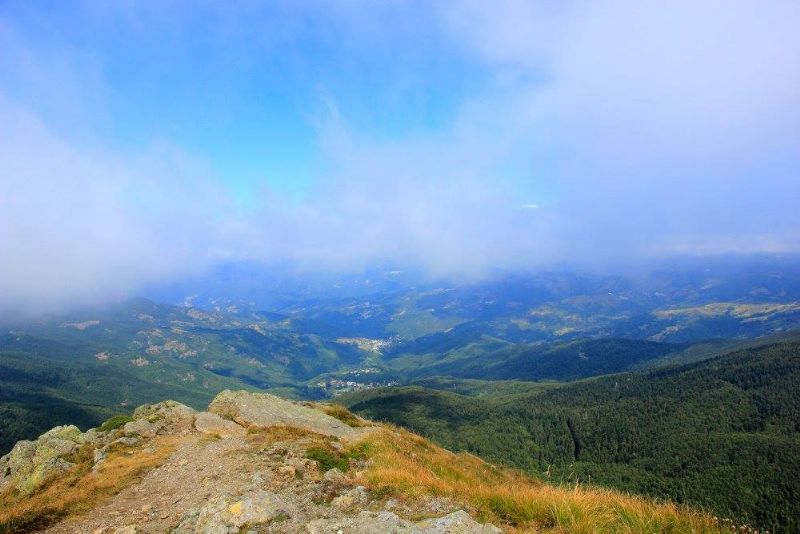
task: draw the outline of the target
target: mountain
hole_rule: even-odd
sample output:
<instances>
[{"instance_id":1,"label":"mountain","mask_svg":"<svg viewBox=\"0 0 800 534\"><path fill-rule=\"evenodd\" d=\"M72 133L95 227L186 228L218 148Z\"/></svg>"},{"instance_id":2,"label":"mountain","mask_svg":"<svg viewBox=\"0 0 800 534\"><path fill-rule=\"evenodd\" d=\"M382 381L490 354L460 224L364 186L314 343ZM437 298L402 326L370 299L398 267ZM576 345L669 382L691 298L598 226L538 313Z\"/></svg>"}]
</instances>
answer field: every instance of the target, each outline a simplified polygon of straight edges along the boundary
<instances>
[{"instance_id":1,"label":"mountain","mask_svg":"<svg viewBox=\"0 0 800 534\"><path fill-rule=\"evenodd\" d=\"M800 324L800 288L797 259L772 256L745 260L718 259L697 263L687 262L627 275L606 275L575 272L501 273L484 281L455 283L427 280L412 272L378 268L348 276L308 277L286 267L264 271L260 266L246 265L217 270L211 279L192 280L152 293L182 301L181 305L159 304L142 299L36 317L4 316L0 320L0 453L19 439L32 437L54 425L72 421L86 428L138 404L169 396L196 408L204 405L223 388L265 389L292 398L323 399L342 392L411 382L438 376L500 380L572 380L655 365L662 361L685 361L705 357L715 347L788 331Z\"/></svg>"},{"instance_id":2,"label":"mountain","mask_svg":"<svg viewBox=\"0 0 800 534\"><path fill-rule=\"evenodd\" d=\"M567 380L626 370L666 357L675 357L686 345L628 339L589 339L543 344L512 343L494 338L465 326L403 342L383 342L369 338L333 338L300 329L297 321L271 312L207 311L196 308L172 306L137 300L106 307L10 324L0 338L0 452L6 451L16 440L34 436L55 425L70 421L84 428L95 425L114 414L127 412L132 406L168 395L193 407L203 406L221 389L247 387L273 391L289 397L322 398L338 392L412 381L421 378L442 375L490 379Z\"/></svg>"},{"instance_id":3,"label":"mountain","mask_svg":"<svg viewBox=\"0 0 800 534\"><path fill-rule=\"evenodd\" d=\"M338 407L293 403L271 395L224 391L201 413L172 400L140 407L127 419L109 421L100 428L81 432L76 426L55 427L34 441L18 442L10 454L0 458L0 532L12 533L36 530L50 533L85 532L141 533L262 532L445 534L486 534L504 532L735 532L738 526L695 510L572 484L550 485L512 470L491 465L471 455L451 453L414 434L361 419Z\"/></svg>"},{"instance_id":4,"label":"mountain","mask_svg":"<svg viewBox=\"0 0 800 534\"><path fill-rule=\"evenodd\" d=\"M216 311L231 309L276 312L291 319L298 329L329 337L360 337L406 341L461 325L507 341L528 343L572 340L589 337L621 337L680 343L719 338L750 338L769 334L800 322L800 257L793 255L755 255L693 258L674 258L670 261L619 269L613 274L569 268L532 272L495 272L478 281L456 281L431 278L402 267L385 266L349 274L315 274L290 265L224 264L196 279L182 280L145 291L149 299Z\"/></svg>"},{"instance_id":5,"label":"mountain","mask_svg":"<svg viewBox=\"0 0 800 534\"><path fill-rule=\"evenodd\" d=\"M168 396L195 407L205 406L222 388L260 388L303 387L306 381L324 371L359 363L363 356L357 347L294 331L280 318L228 312L209 312L194 308L161 305L142 300L123 302L106 307L11 323L0 336L0 452L5 452L18 439L35 436L54 425L69 422L85 427L96 425L113 414L128 412L133 406Z\"/></svg>"},{"instance_id":6,"label":"mountain","mask_svg":"<svg viewBox=\"0 0 800 534\"><path fill-rule=\"evenodd\" d=\"M495 390L484 394L476 381L461 386L457 380L440 379L438 388L459 388L462 394L429 388L438 381L427 380L426 387L415 386L377 389L340 396L336 400L360 415L405 426L449 448L466 451L555 480L589 482L693 505L773 531L794 531L800 528L797 496L800 488L800 342L788 341L755 346L696 362L624 373L563 384L483 383Z\"/></svg>"},{"instance_id":7,"label":"mountain","mask_svg":"<svg viewBox=\"0 0 800 534\"><path fill-rule=\"evenodd\" d=\"M682 351L687 345L662 343L645 340L609 338L597 339L586 339L567 342L544 344L517 344L507 343L482 335L473 341L450 348L448 344L450 332L426 337L415 341L413 345L415 352L388 355L384 364L386 369L396 371L398 375L411 378L425 376L445 376L491 380L517 379L522 380L570 380L624 371L656 359Z\"/></svg>"},{"instance_id":8,"label":"mountain","mask_svg":"<svg viewBox=\"0 0 800 534\"><path fill-rule=\"evenodd\" d=\"M172 292L179 305L137 299L34 317L0 317L0 454L8 452L17 440L34 438L52 426L74 424L84 429L129 416L134 405L170 398L200 410L223 389L263 390L288 398L317 401L348 392L341 400L360 413L407 426L452 449L465 450L558 483L591 483L706 508L720 515L771 528L794 528L797 463L797 346L800 341L800 274L797 259L774 257L737 261L724 259L614 275L575 272L501 273L479 282L441 282L389 269L303 281L290 271L277 272L266 287L257 268L227 273L203 293L185 294L191 283Z\"/></svg>"}]
</instances>

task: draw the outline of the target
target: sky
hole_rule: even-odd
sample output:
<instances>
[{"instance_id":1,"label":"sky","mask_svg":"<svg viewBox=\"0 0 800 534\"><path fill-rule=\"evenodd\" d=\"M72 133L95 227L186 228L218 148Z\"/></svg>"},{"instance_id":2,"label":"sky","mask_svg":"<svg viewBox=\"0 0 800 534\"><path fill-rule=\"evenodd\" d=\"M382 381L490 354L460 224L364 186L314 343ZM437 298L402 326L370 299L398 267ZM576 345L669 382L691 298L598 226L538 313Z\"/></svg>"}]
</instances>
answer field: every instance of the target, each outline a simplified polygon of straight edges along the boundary
<instances>
[{"instance_id":1,"label":"sky","mask_svg":"<svg viewBox=\"0 0 800 534\"><path fill-rule=\"evenodd\" d=\"M0 296L14 306L50 306L134 292L145 284L191 275L227 261L287 261L322 271L356 269L375 263L413 266L439 276L481 276L496 269L528 269L566 262L592 266L682 255L800 251L800 3L794 1L494 1L446 0L442 1L100 2L3 0L0 9Z\"/></svg>"}]
</instances>

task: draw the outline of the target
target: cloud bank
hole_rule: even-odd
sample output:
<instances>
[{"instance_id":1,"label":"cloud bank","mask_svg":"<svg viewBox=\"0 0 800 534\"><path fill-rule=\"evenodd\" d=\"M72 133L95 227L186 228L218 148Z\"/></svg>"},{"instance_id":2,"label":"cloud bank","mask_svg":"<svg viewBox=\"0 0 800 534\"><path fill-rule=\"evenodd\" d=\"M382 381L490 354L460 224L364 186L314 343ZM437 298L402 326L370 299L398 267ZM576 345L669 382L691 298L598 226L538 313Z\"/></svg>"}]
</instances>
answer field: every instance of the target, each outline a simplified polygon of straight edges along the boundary
<instances>
[{"instance_id":1,"label":"cloud bank","mask_svg":"<svg viewBox=\"0 0 800 534\"><path fill-rule=\"evenodd\" d=\"M12 306L54 306L130 293L143 284L199 271L216 262L244 260L288 260L322 269L352 269L380 261L418 266L436 275L478 276L495 268L531 268L565 260L589 265L679 254L800 250L800 105L799 10L797 2L618 2L574 3L453 1L429 9L427 3L352 4L332 12L315 3L285 7L287 33L329 30L331 43L347 33L346 57L360 47L385 49L387 37L373 26L398 12L446 45L425 45L391 81L396 91L424 91L403 75L431 65L429 55L445 53L474 65L473 79L454 84L450 111L434 125L379 136L350 114L336 90L309 76L316 97L308 114L320 165L301 192L290 194L268 181L248 184L246 204L204 154L181 147L181 139L156 136L145 146L106 142L94 129L111 121L116 89L107 82L103 51L79 45L51 50L26 38L12 4L0 12L0 74L0 241L5 257L0 267L0 296ZM261 50L251 42L264 18L245 10L225 13L224 36ZM141 22L179 17L180 13L141 13L94 13L142 33ZM182 36L158 26L172 43Z\"/></svg>"}]
</instances>

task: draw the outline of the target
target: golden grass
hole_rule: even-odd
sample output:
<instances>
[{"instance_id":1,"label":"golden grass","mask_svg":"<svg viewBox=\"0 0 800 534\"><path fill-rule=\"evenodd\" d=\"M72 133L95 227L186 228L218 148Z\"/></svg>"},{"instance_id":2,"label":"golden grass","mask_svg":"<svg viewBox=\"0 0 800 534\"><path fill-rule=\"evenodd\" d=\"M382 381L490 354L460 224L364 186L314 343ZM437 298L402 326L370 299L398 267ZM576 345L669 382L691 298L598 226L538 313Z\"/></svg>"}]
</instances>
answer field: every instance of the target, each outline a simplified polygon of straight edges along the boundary
<instances>
[{"instance_id":1,"label":"golden grass","mask_svg":"<svg viewBox=\"0 0 800 534\"><path fill-rule=\"evenodd\" d=\"M124 447L115 448L96 471L92 471L92 447L84 446L74 459L76 466L32 495L26 496L9 491L0 494L0 533L26 532L44 527L64 517L89 511L105 499L133 483L149 470L162 464L173 451L179 437L161 437L151 441L152 452L146 449L137 449L134 454L128 454L132 449Z\"/></svg>"},{"instance_id":2,"label":"golden grass","mask_svg":"<svg viewBox=\"0 0 800 534\"><path fill-rule=\"evenodd\" d=\"M326 414L335 418L343 422L349 426L355 428L368 426L369 423L349 411L348 409L341 405L336 404L314 403L310 403L310 406L322 411Z\"/></svg>"},{"instance_id":3,"label":"golden grass","mask_svg":"<svg viewBox=\"0 0 800 534\"><path fill-rule=\"evenodd\" d=\"M254 445L266 445L281 442L295 441L303 439L319 440L323 440L324 436L309 430L287 425L263 426L255 426L249 426L247 431L248 441Z\"/></svg>"},{"instance_id":4,"label":"golden grass","mask_svg":"<svg viewBox=\"0 0 800 534\"><path fill-rule=\"evenodd\" d=\"M375 491L415 498L427 495L448 497L475 510L481 519L501 525L514 532L627 533L709 533L726 531L708 515L669 503L662 503L609 490L593 488L553 486L513 470L493 466L472 455L451 453L404 429L377 431L355 445L372 460L370 467L361 475L362 482Z\"/></svg>"}]
</instances>

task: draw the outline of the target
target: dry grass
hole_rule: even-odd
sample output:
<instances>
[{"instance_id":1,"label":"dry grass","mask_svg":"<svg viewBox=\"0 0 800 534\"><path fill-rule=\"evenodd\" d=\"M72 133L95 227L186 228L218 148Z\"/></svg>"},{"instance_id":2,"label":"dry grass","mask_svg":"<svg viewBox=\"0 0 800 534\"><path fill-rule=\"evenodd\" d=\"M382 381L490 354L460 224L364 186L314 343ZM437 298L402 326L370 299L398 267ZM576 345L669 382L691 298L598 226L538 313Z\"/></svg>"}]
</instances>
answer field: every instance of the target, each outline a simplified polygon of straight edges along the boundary
<instances>
[{"instance_id":1,"label":"dry grass","mask_svg":"<svg viewBox=\"0 0 800 534\"><path fill-rule=\"evenodd\" d=\"M333 417L343 422L349 426L355 428L368 426L368 422L355 415L343 406L336 404L310 403L310 406L322 411L328 415Z\"/></svg>"},{"instance_id":2,"label":"dry grass","mask_svg":"<svg viewBox=\"0 0 800 534\"><path fill-rule=\"evenodd\" d=\"M552 486L512 470L493 466L469 454L453 454L407 431L397 429L380 431L369 436L356 446L372 460L371 466L362 476L363 482L375 491L415 498L427 495L444 496L471 507L483 519L519 532L624 533L708 533L725 531L710 516L669 503L661 503L604 489Z\"/></svg>"},{"instance_id":3,"label":"dry grass","mask_svg":"<svg viewBox=\"0 0 800 534\"><path fill-rule=\"evenodd\" d=\"M260 445L262 446L282 442L291 442L304 440L319 441L324 441L325 437L320 434L301 428L285 425L265 426L250 426L247 431L248 441L253 445Z\"/></svg>"},{"instance_id":4,"label":"dry grass","mask_svg":"<svg viewBox=\"0 0 800 534\"><path fill-rule=\"evenodd\" d=\"M74 460L77 465L66 474L59 477L32 495L24 496L9 491L0 495L0 533L26 532L44 527L64 517L89 511L105 499L133 483L149 470L162 464L173 451L179 438L173 437L160 437L149 443L153 450L138 449L131 456L129 448L119 447L109 453L107 458L98 470L92 471L92 448L87 446L81 449Z\"/></svg>"}]
</instances>

